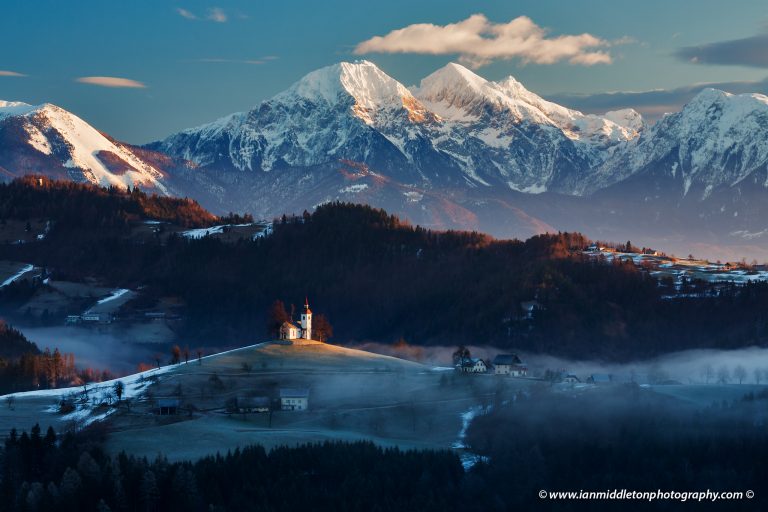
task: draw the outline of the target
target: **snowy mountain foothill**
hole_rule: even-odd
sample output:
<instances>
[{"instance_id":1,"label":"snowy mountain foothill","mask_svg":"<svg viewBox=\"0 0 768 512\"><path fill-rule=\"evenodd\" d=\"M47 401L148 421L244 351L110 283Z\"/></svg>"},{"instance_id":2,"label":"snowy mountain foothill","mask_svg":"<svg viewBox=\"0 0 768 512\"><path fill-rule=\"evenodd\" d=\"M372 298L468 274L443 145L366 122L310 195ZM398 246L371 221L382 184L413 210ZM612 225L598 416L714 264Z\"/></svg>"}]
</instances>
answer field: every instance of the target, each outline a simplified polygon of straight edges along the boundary
<instances>
[{"instance_id":1,"label":"snowy mountain foothill","mask_svg":"<svg viewBox=\"0 0 768 512\"><path fill-rule=\"evenodd\" d=\"M679 111L649 125L632 109L589 115L545 100L512 77L491 81L454 62L424 77L417 86L406 87L369 61L343 62L313 71L283 91L247 111L231 114L211 123L178 132L142 148L115 141L68 112L52 105L32 106L15 102L0 102L0 167L5 178L42 170L51 176L106 185L137 186L161 193L193 197L216 213L242 211L267 219L337 200L372 204L429 228L479 229L500 237L524 237L550 230L579 230L596 239L631 239L682 254L694 251L715 259L768 258L768 144L768 98L759 94L734 94L706 88Z\"/></svg>"}]
</instances>

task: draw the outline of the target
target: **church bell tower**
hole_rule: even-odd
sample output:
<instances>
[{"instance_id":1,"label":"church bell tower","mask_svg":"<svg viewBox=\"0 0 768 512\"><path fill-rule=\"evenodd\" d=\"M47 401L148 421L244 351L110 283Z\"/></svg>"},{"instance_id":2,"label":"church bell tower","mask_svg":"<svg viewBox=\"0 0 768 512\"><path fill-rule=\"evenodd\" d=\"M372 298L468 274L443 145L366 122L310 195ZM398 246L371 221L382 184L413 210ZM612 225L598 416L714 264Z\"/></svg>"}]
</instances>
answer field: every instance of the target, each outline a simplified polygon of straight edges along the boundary
<instances>
[{"instance_id":1,"label":"church bell tower","mask_svg":"<svg viewBox=\"0 0 768 512\"><path fill-rule=\"evenodd\" d=\"M312 340L312 312L310 308L308 303L308 299L305 298L304 310L301 314L301 321L302 337L305 339Z\"/></svg>"}]
</instances>

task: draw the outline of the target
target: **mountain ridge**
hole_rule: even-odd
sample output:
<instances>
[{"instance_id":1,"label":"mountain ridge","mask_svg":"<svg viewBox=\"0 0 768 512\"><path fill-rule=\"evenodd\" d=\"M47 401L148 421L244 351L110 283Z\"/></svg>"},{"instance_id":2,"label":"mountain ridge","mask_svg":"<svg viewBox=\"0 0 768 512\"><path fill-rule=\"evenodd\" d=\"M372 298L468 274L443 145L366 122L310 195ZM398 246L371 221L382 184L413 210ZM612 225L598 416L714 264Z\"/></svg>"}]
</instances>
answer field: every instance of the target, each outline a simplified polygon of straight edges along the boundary
<instances>
[{"instance_id":1,"label":"mountain ridge","mask_svg":"<svg viewBox=\"0 0 768 512\"><path fill-rule=\"evenodd\" d=\"M712 89L704 90L677 113L669 114L650 127L634 109L608 112L602 115L584 114L539 97L512 76L492 82L453 62L425 77L419 85L408 88L368 61L342 62L309 73L282 92L244 112L235 113L140 147L119 142L90 127L82 128L98 140L70 158L82 144L75 130L54 127L49 117L87 123L57 107L0 101L0 171L6 180L29 172L105 185L133 186L167 195L191 196L215 212L246 211L267 219L334 201L362 202L387 209L421 225L439 229L454 228L486 231L500 237L525 237L545 231L564 229L583 231L597 237L627 233L673 251L685 251L684 244L747 246L768 258L768 167L768 98L758 94L734 95Z\"/></svg>"}]
</instances>

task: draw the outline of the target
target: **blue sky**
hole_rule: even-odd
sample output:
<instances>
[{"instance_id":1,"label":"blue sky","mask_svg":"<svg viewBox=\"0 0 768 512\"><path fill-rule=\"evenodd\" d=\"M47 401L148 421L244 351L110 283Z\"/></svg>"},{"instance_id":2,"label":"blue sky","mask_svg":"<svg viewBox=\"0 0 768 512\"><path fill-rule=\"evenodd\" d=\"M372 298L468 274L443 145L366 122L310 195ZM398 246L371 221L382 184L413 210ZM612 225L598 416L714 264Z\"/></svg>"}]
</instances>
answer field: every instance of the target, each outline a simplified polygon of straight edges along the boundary
<instances>
[{"instance_id":1,"label":"blue sky","mask_svg":"<svg viewBox=\"0 0 768 512\"><path fill-rule=\"evenodd\" d=\"M81 0L76 2L21 0L4 1L0 50L0 99L37 103L52 102L76 113L96 127L128 142L143 143L236 111L246 110L280 91L311 70L339 61L360 58L354 51L363 42L415 24L428 23L440 28L482 13L490 26L500 26L524 15L546 32L543 43L561 36L588 34L602 43L583 51L608 54L611 63L573 64L567 57L545 64L525 56L494 55L483 59L475 71L491 80L513 75L534 92L588 111L634 105L651 114L678 106L698 89L693 84L714 83L737 92L768 92L768 35L768 5L759 1L679 1L671 0L566 2L557 0L517 1L340 1L151 1ZM441 47L443 35L437 30L437 40L417 42L413 50L389 54L401 41L393 41L363 55L406 85L414 84L438 67L461 58L478 64L476 56L459 55ZM94 77L114 77L128 80L119 83ZM505 49L516 52L512 42Z\"/></svg>"}]
</instances>

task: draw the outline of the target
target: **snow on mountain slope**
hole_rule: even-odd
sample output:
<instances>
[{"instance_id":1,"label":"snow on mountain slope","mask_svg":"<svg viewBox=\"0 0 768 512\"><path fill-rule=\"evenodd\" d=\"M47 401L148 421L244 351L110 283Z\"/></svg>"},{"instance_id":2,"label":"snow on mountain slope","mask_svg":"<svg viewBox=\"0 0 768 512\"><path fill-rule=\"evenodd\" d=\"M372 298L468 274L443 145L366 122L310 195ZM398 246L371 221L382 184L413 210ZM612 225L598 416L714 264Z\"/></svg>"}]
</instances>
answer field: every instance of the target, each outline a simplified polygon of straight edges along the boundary
<instances>
[{"instance_id":1,"label":"snow on mountain slope","mask_svg":"<svg viewBox=\"0 0 768 512\"><path fill-rule=\"evenodd\" d=\"M85 181L104 186L139 186L168 194L166 186L162 183L163 173L135 155L128 147L110 139L77 116L52 104L34 106L18 102L0 101L0 165L13 174L19 175L29 172L44 172L52 168L58 170L55 175L61 174L76 181Z\"/></svg>"},{"instance_id":2,"label":"snow on mountain slope","mask_svg":"<svg viewBox=\"0 0 768 512\"><path fill-rule=\"evenodd\" d=\"M642 117L632 109L609 113L604 116L588 115L550 102L527 90L521 83L511 76L497 82L488 81L459 64L450 63L423 80L416 94L427 106L445 119L464 122L483 119L488 110L495 113L505 113L511 116L510 121L518 123L525 122L552 126L562 131L568 138L606 146L635 138L643 128Z\"/></svg>"},{"instance_id":3,"label":"snow on mountain slope","mask_svg":"<svg viewBox=\"0 0 768 512\"><path fill-rule=\"evenodd\" d=\"M410 112L419 110L419 104L407 88L387 75L371 62L361 61L354 63L343 62L313 71L285 91L272 98L277 102L291 102L298 98L317 103L324 101L330 105L345 104L349 96L355 101L351 108L355 115L372 126L377 113L383 111L404 108Z\"/></svg>"},{"instance_id":4,"label":"snow on mountain slope","mask_svg":"<svg viewBox=\"0 0 768 512\"><path fill-rule=\"evenodd\" d=\"M511 78L499 83L489 82L460 65L450 64L426 78L418 89L411 91L368 61L339 63L311 72L283 92L245 113L232 115L208 125L180 132L149 147L186 159L215 172L224 170L273 172L283 168L305 168L336 165L341 160L358 161L405 184L417 186L498 186L535 193L550 189L570 193L579 178L605 159L602 149L637 136L643 125L638 115L626 112L611 119L582 114L545 101L527 90Z\"/></svg>"},{"instance_id":5,"label":"snow on mountain slope","mask_svg":"<svg viewBox=\"0 0 768 512\"><path fill-rule=\"evenodd\" d=\"M675 193L684 197L695 190L698 199L705 199L717 188L735 186L757 173L764 173L768 164L768 97L760 94L745 94L735 95L713 89L705 89L690 101L680 112L666 115L632 144L628 145L612 159L605 163L602 173L611 182L599 181L591 184L590 190L600 190L608 184L617 183L631 176L636 180L647 175L677 183ZM757 180L767 188L766 175Z\"/></svg>"}]
</instances>

